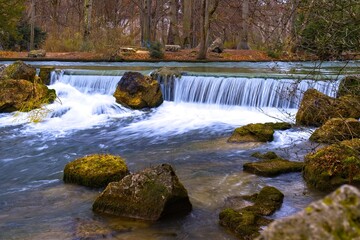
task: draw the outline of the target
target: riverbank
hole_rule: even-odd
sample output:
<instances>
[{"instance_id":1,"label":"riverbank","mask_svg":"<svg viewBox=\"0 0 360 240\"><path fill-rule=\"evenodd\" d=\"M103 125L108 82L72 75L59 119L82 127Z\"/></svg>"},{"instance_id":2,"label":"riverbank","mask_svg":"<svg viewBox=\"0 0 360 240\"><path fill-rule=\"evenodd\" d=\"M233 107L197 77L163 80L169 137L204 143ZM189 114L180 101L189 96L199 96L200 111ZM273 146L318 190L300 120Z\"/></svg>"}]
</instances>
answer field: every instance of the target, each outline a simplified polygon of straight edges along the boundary
<instances>
[{"instance_id":1,"label":"riverbank","mask_svg":"<svg viewBox=\"0 0 360 240\"><path fill-rule=\"evenodd\" d=\"M271 58L266 52L257 50L241 50L225 49L223 53L208 53L207 60L197 60L197 49L184 49L177 52L164 52L164 59L158 59L150 58L149 51L139 50L134 53L128 52L124 53L112 54L89 52L47 52L45 57L39 58L28 57L28 52L20 52L0 51L0 61L14 60L35 61L43 60L44 61L135 61L164 61L176 61L180 62L184 61L189 62L228 62L235 61L233 62L250 61L258 62L267 61L300 61L315 60L313 56L302 55L302 56L297 55L291 56L285 55L278 58Z\"/></svg>"}]
</instances>

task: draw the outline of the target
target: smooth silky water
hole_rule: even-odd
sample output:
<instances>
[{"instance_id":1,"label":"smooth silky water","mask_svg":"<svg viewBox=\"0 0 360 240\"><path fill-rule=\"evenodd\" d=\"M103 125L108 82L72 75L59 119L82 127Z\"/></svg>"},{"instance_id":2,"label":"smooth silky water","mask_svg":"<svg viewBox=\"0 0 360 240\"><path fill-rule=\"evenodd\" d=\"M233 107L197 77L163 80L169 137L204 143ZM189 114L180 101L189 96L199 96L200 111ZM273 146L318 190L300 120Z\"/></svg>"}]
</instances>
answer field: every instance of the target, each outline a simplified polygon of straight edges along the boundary
<instances>
[{"instance_id":1,"label":"smooth silky water","mask_svg":"<svg viewBox=\"0 0 360 240\"><path fill-rule=\"evenodd\" d=\"M278 71L271 76L272 69L267 69L275 63L233 64L209 64L163 63L163 65L177 66L183 69L196 67L207 70L163 82L162 87L166 101L159 108L145 111L133 111L116 104L112 94L124 70L135 70L148 73L162 64L128 64L124 66L104 63L74 63L71 69L59 63L40 63L36 65L56 65L61 71L54 72L51 87L57 91L58 101L41 109L44 119L39 123L28 123L33 113L0 114L0 190L0 239L94 239L99 236L109 239L235 239L218 225L218 215L228 196L252 194L267 185L275 186L286 195L282 208L271 217L278 218L295 213L312 201L321 198L323 194L307 188L300 173L285 174L274 178L259 177L242 171L244 162L257 161L249 155L255 152L276 151L280 156L293 160L302 161L305 153L314 147L306 140L312 129L293 129L275 133L275 141L265 144L230 144L226 142L234 128L250 123L277 121L281 119L292 122L303 92L312 86L333 97L339 81L336 81L337 69L343 68L340 63L329 63L316 71L323 72L323 80L331 78L336 80L314 82L309 76L300 83L287 73L296 65L303 76L311 67L310 63L277 63ZM178 176L187 189L193 206L193 211L186 216L174 219L167 219L154 223L127 220L116 217L100 215L92 212L91 205L102 189L94 189L63 183L62 178L64 166L69 162L79 157L96 153L116 154L125 158L130 170L134 172L163 163L170 163L175 169ZM291 91L292 97L283 97ZM276 80L283 73L283 80ZM224 76L225 69L231 74ZM354 68L349 68L348 72L354 72ZM217 66L223 70L213 69ZM256 72L256 76L248 75Z\"/></svg>"}]
</instances>

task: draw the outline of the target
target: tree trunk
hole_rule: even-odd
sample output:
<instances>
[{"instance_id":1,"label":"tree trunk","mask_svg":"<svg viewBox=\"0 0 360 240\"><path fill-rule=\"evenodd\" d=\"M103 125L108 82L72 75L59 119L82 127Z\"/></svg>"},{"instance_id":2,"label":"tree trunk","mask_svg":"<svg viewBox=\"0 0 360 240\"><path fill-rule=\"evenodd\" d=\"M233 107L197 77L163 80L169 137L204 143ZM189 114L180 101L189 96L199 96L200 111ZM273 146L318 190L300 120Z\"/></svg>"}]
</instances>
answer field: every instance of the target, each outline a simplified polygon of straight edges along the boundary
<instances>
[{"instance_id":1,"label":"tree trunk","mask_svg":"<svg viewBox=\"0 0 360 240\"><path fill-rule=\"evenodd\" d=\"M144 47L148 47L150 42L151 42L150 36L151 26L151 12L152 0L143 0L142 19L142 46Z\"/></svg>"},{"instance_id":2,"label":"tree trunk","mask_svg":"<svg viewBox=\"0 0 360 240\"><path fill-rule=\"evenodd\" d=\"M192 1L194 0L184 0L184 7L183 26L183 40L182 44L184 48L190 48L191 46L191 36L192 18Z\"/></svg>"},{"instance_id":3,"label":"tree trunk","mask_svg":"<svg viewBox=\"0 0 360 240\"><path fill-rule=\"evenodd\" d=\"M89 42L90 38L91 30L91 22L92 12L93 0L85 0L84 3L84 31L83 38L85 46L87 46Z\"/></svg>"},{"instance_id":4,"label":"tree trunk","mask_svg":"<svg viewBox=\"0 0 360 240\"><path fill-rule=\"evenodd\" d=\"M170 44L175 44L179 45L180 44L180 40L178 27L177 14L178 11L177 0L171 0L170 9L170 24L167 43Z\"/></svg>"},{"instance_id":5,"label":"tree trunk","mask_svg":"<svg viewBox=\"0 0 360 240\"><path fill-rule=\"evenodd\" d=\"M240 43L239 43L237 48L246 50L250 49L249 45L248 44L249 23L248 24L249 18L249 0L243 0L242 5L242 23L240 39Z\"/></svg>"},{"instance_id":6,"label":"tree trunk","mask_svg":"<svg viewBox=\"0 0 360 240\"><path fill-rule=\"evenodd\" d=\"M35 1L37 0L31 0L30 15L30 47L29 45L30 50L34 50L34 46L35 32Z\"/></svg>"},{"instance_id":7,"label":"tree trunk","mask_svg":"<svg viewBox=\"0 0 360 240\"><path fill-rule=\"evenodd\" d=\"M206 59L207 53L207 40L208 30L207 25L209 16L208 5L208 1L210 0L201 0L201 8L200 27L200 47L197 59L201 60Z\"/></svg>"}]
</instances>

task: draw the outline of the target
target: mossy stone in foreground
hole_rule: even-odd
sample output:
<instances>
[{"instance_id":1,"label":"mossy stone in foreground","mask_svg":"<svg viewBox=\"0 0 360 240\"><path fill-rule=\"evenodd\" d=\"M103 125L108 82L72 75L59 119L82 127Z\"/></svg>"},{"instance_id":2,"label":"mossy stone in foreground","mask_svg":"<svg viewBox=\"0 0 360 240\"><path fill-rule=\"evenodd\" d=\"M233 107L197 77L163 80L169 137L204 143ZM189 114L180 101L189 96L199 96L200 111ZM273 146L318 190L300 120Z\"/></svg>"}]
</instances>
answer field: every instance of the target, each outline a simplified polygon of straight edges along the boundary
<instances>
[{"instance_id":1,"label":"mossy stone in foreground","mask_svg":"<svg viewBox=\"0 0 360 240\"><path fill-rule=\"evenodd\" d=\"M65 167L63 180L67 183L73 183L85 186L92 187L105 187L109 183L115 181L119 181L126 176L129 172L127 166L125 162L121 157L107 154L94 154L77 159L69 163Z\"/></svg>"},{"instance_id":2,"label":"mossy stone in foreground","mask_svg":"<svg viewBox=\"0 0 360 240\"><path fill-rule=\"evenodd\" d=\"M360 193L358 189L348 185L344 185L329 195L318 201L312 203L303 210L291 216L276 220L269 225L261 234L261 236L256 240L302 240L306 239L317 240L331 239L332 240L351 240L360 239Z\"/></svg>"},{"instance_id":3,"label":"mossy stone in foreground","mask_svg":"<svg viewBox=\"0 0 360 240\"><path fill-rule=\"evenodd\" d=\"M343 184L348 183L360 184L360 139L354 139L350 140L347 140L327 146L305 156L305 164L303 172L303 177L308 184L320 190L331 190Z\"/></svg>"},{"instance_id":4,"label":"mossy stone in foreground","mask_svg":"<svg viewBox=\"0 0 360 240\"><path fill-rule=\"evenodd\" d=\"M177 177L172 167L168 164L163 164L158 166L146 169L140 172L126 176L121 181L110 183L93 204L93 211L100 213L105 213L123 217L146 220L155 221L163 217L178 214L186 214L193 209L186 190Z\"/></svg>"},{"instance_id":5,"label":"mossy stone in foreground","mask_svg":"<svg viewBox=\"0 0 360 240\"><path fill-rule=\"evenodd\" d=\"M16 80L20 80L20 79L29 81L34 82L36 73L36 69L33 67L27 64L22 61L17 61L12 64L8 66L1 72L0 73L0 80L12 79Z\"/></svg>"},{"instance_id":6,"label":"mossy stone in foreground","mask_svg":"<svg viewBox=\"0 0 360 240\"><path fill-rule=\"evenodd\" d=\"M232 143L253 142L265 142L272 141L273 139L274 129L271 127L264 124L258 123L256 124L249 124L235 129L235 130L232 135L228 140L228 142Z\"/></svg>"},{"instance_id":7,"label":"mossy stone in foreground","mask_svg":"<svg viewBox=\"0 0 360 240\"><path fill-rule=\"evenodd\" d=\"M231 208L227 208L221 211L219 215L219 224L232 232L240 239L253 239L259 235L259 232L262 226L268 225L268 224L273 221L262 216L267 216L273 214L276 210L280 208L282 204L284 196L279 190L273 187L266 186L257 194L249 196L243 196L242 198L254 202L254 205L245 207L237 211Z\"/></svg>"}]
</instances>

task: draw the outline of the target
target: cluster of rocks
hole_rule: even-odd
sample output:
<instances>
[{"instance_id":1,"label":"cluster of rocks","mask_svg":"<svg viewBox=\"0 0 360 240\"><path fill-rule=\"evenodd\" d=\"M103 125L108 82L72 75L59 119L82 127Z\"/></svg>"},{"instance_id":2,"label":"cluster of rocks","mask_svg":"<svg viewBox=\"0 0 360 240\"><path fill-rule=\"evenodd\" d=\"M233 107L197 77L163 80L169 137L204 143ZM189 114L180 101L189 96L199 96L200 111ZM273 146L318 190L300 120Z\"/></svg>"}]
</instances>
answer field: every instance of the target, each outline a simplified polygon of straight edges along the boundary
<instances>
[{"instance_id":1,"label":"cluster of rocks","mask_svg":"<svg viewBox=\"0 0 360 240\"><path fill-rule=\"evenodd\" d=\"M95 155L84 156L69 163L65 166L63 180L67 183L72 183L94 188L106 187L104 191L99 195L93 204L93 211L100 213L104 213L127 218L155 221L168 216L187 214L193 209L189 199L187 191L176 175L171 165L165 164L145 169L136 173L129 173L126 163L121 157L108 154L93 154Z\"/></svg>"},{"instance_id":2,"label":"cluster of rocks","mask_svg":"<svg viewBox=\"0 0 360 240\"><path fill-rule=\"evenodd\" d=\"M28 65L21 61L18 61L10 65L0 69L0 112L8 112L21 111L26 112L40 107L45 104L52 103L56 98L56 94L55 90L49 89L42 81L42 79L36 76L36 70L33 66Z\"/></svg>"}]
</instances>

